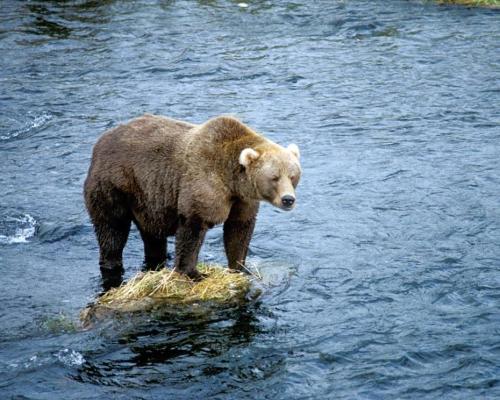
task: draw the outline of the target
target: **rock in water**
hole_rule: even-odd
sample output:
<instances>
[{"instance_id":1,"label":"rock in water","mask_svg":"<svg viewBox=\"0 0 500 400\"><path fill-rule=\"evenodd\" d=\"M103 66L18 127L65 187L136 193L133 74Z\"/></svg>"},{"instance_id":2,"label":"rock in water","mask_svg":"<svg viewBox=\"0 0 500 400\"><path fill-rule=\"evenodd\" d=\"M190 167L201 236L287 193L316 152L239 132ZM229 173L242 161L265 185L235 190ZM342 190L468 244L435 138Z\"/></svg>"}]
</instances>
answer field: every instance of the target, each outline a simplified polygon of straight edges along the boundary
<instances>
[{"instance_id":1,"label":"rock in water","mask_svg":"<svg viewBox=\"0 0 500 400\"><path fill-rule=\"evenodd\" d=\"M218 303L226 305L236 304L244 301L251 288L251 276L244 273L232 271L220 266L199 264L197 269L205 277L199 281L194 281L185 275L170 269L164 269L157 271L141 272L119 287L110 290L81 312L80 318L85 326L104 317L118 313L141 311L146 311L159 306L178 305L190 305L198 303Z\"/></svg>"}]
</instances>

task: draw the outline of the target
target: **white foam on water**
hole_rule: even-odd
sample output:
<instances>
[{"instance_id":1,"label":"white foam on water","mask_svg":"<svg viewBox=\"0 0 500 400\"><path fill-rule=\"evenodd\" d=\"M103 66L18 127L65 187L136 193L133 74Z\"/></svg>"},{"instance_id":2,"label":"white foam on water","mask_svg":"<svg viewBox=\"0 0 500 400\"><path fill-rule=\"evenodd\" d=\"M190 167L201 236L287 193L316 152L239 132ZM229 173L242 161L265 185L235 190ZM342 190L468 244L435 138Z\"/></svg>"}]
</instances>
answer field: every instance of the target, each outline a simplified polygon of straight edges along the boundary
<instances>
[{"instance_id":1,"label":"white foam on water","mask_svg":"<svg viewBox=\"0 0 500 400\"><path fill-rule=\"evenodd\" d=\"M53 364L55 359L66 366L71 367L77 367L82 365L86 361L82 354L77 351L66 348L64 348L52 354L48 353L42 354L40 353L20 358L6 363L6 367L11 371L28 370L37 369L41 367Z\"/></svg>"},{"instance_id":2,"label":"white foam on water","mask_svg":"<svg viewBox=\"0 0 500 400\"><path fill-rule=\"evenodd\" d=\"M39 354L35 354L24 360L22 358L16 359L18 360L13 360L7 364L8 369L12 371L19 370L29 370L37 368L41 366L49 364L50 359L48 356L44 356Z\"/></svg>"},{"instance_id":3,"label":"white foam on water","mask_svg":"<svg viewBox=\"0 0 500 400\"><path fill-rule=\"evenodd\" d=\"M21 217L9 217L9 220L19 224L20 226L16 228L15 234L11 235L4 235L0 234L0 244L27 243L29 238L33 237L35 234L37 222L33 217L28 214L25 214Z\"/></svg>"},{"instance_id":4,"label":"white foam on water","mask_svg":"<svg viewBox=\"0 0 500 400\"><path fill-rule=\"evenodd\" d=\"M85 361L85 359L82 354L74 350L72 350L65 348L56 353L55 356L59 361L68 366L78 366L82 365Z\"/></svg>"}]
</instances>

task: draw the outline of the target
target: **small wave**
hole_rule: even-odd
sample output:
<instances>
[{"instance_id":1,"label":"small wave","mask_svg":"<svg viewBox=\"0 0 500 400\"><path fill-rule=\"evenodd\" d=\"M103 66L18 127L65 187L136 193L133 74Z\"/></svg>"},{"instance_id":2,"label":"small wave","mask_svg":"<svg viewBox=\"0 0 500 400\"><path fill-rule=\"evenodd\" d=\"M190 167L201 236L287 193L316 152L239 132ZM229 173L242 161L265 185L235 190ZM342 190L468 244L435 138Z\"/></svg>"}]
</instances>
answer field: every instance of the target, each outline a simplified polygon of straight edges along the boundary
<instances>
[{"instance_id":1,"label":"small wave","mask_svg":"<svg viewBox=\"0 0 500 400\"><path fill-rule=\"evenodd\" d=\"M49 222L50 223L44 223L37 225L37 238L42 242L47 243L51 243L63 240L79 234L85 231L90 232L91 228L84 225L62 226L55 225Z\"/></svg>"},{"instance_id":2,"label":"small wave","mask_svg":"<svg viewBox=\"0 0 500 400\"><path fill-rule=\"evenodd\" d=\"M10 371L31 370L50 365L54 363L54 358L63 364L69 367L78 367L85 363L85 359L82 354L77 351L65 348L53 353L39 353L29 356L29 358L23 360L24 357L17 359L7 363L7 367Z\"/></svg>"},{"instance_id":3,"label":"small wave","mask_svg":"<svg viewBox=\"0 0 500 400\"><path fill-rule=\"evenodd\" d=\"M4 228L8 231L4 234L0 234L0 244L27 243L29 238L33 237L35 234L36 228L38 224L36 220L32 216L28 214L24 214L23 216L17 217L7 217L6 221L0 225L0 229ZM7 232L13 229L12 228L16 230L12 233Z\"/></svg>"},{"instance_id":4,"label":"small wave","mask_svg":"<svg viewBox=\"0 0 500 400\"><path fill-rule=\"evenodd\" d=\"M30 136L32 134L36 133L36 130L44 126L48 121L52 119L51 114L43 114L34 116L31 120L24 123L24 125L5 134L0 136L0 141L5 141L14 139L22 137Z\"/></svg>"}]
</instances>

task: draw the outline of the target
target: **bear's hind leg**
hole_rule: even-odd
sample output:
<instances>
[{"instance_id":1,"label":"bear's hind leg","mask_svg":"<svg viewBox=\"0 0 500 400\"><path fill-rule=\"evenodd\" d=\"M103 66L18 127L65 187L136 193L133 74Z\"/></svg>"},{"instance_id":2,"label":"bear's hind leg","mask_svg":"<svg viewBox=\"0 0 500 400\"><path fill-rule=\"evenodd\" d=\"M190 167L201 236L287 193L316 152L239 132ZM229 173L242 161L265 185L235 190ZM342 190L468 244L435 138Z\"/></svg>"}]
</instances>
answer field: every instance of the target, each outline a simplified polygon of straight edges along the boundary
<instances>
[{"instance_id":1,"label":"bear's hind leg","mask_svg":"<svg viewBox=\"0 0 500 400\"><path fill-rule=\"evenodd\" d=\"M145 268L148 270L158 270L164 267L166 263L167 255L167 244L166 237L156 237L145 233L140 231L144 245L145 261L144 259Z\"/></svg>"},{"instance_id":2,"label":"bear's hind leg","mask_svg":"<svg viewBox=\"0 0 500 400\"><path fill-rule=\"evenodd\" d=\"M112 287L120 284L123 271L122 254L129 235L131 220L122 220L118 221L105 221L94 222L95 230L100 250L100 254L99 263L104 285Z\"/></svg>"}]
</instances>

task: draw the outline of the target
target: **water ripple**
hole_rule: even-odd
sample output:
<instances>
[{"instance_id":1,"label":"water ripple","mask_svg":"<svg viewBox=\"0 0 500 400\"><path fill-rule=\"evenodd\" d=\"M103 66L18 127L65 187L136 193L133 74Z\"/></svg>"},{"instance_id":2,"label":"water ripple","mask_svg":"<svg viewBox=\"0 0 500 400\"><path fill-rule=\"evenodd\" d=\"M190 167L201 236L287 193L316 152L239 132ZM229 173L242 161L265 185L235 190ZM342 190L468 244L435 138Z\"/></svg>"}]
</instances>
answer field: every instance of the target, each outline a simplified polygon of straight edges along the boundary
<instances>
[{"instance_id":1,"label":"water ripple","mask_svg":"<svg viewBox=\"0 0 500 400\"><path fill-rule=\"evenodd\" d=\"M26 122L26 117L21 121L8 117L6 126L0 126L0 132L7 131L6 133L0 133L0 144L4 141L9 141L17 139L21 139L30 137L43 130L47 125L49 121L53 118L51 114L45 113L38 115L29 115L30 118Z\"/></svg>"}]
</instances>

